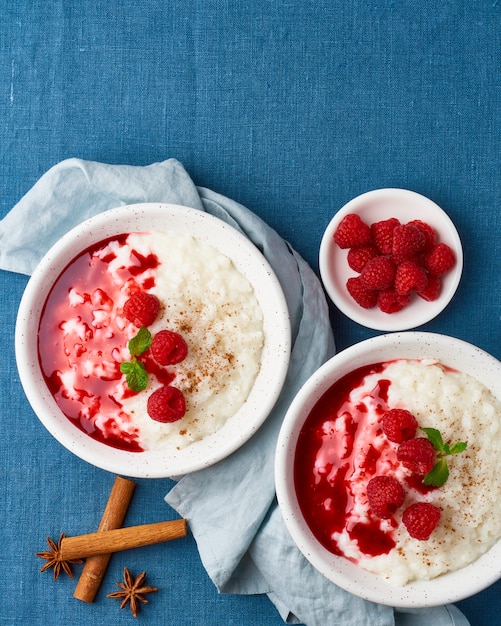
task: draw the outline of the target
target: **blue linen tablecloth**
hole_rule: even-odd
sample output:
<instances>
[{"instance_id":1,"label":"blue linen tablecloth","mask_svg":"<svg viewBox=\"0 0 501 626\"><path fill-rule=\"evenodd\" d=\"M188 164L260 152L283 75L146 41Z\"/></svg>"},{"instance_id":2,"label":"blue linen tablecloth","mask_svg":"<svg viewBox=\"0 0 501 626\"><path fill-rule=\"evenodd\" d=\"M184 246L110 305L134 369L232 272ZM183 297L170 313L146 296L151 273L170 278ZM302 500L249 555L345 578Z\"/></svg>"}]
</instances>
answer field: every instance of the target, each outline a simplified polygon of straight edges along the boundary
<instances>
[{"instance_id":1,"label":"blue linen tablecloth","mask_svg":"<svg viewBox=\"0 0 501 626\"><path fill-rule=\"evenodd\" d=\"M462 236L466 267L460 289L445 313L422 328L463 338L500 357L500 297L493 281L501 269L496 246L500 217L500 7L497 2L462 3L400 2L347 3L336 0L307 3L253 2L247 8L231 2L113 2L4 2L0 24L1 217L5 215L50 167L69 157L142 166L174 157L184 165L196 184L242 203L279 233L316 270L320 235L334 212L353 196L376 187L406 187L427 195L447 210ZM114 477L79 461L54 441L33 416L20 387L13 354L13 324L26 276L0 271L3 328L0 407L4 547L0 565L6 590L0 624L114 624L133 619L104 595L112 591L124 564L136 572L147 569L149 582L161 589L142 610L142 617L158 624L281 624L283 619L266 596L219 595L201 563L193 538L114 555L96 604L88 606L71 598L75 582L63 577L54 584L49 573L40 574L35 552L45 549L45 535L89 533L97 527ZM174 484L169 481L139 481L126 524L146 523L177 516L162 500ZM501 604L498 584L458 605L473 626L497 624ZM347 320L332 307L331 321L338 350L375 333ZM350 619L350 613L332 615L332 625Z\"/></svg>"}]
</instances>

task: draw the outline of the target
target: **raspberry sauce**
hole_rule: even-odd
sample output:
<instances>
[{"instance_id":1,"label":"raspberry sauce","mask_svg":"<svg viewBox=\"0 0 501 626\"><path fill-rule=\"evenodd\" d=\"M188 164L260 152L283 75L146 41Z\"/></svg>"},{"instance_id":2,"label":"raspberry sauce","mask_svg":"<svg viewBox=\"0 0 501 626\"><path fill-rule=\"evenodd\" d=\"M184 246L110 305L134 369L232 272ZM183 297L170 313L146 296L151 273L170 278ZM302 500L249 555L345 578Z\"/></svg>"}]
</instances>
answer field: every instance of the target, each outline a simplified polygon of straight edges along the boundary
<instances>
[{"instance_id":1,"label":"raspberry sauce","mask_svg":"<svg viewBox=\"0 0 501 626\"><path fill-rule=\"evenodd\" d=\"M42 310L38 335L38 352L41 369L48 387L59 407L72 423L90 436L110 446L130 451L142 451L138 438L138 433L130 418L122 409L121 399L133 393L125 386L119 364L130 357L127 348L128 340L138 331L122 316L122 307L127 297L136 291L150 289L155 283L152 272L160 263L154 254L144 256L134 249L124 262L116 263L120 249L127 242L128 234L123 234L100 242L88 248L70 262L57 279L49 294ZM115 261L113 272L109 271L109 265Z\"/></svg>"},{"instance_id":2,"label":"raspberry sauce","mask_svg":"<svg viewBox=\"0 0 501 626\"><path fill-rule=\"evenodd\" d=\"M300 508L312 532L323 546L336 555L346 556L338 539L342 533L345 540L355 541L360 552L369 557L388 553L395 545L392 520L383 521L372 515L367 504L366 484L375 474L398 466L394 449L383 434L380 425L380 418L387 409L388 393L391 382L384 377L385 364L379 363L360 368L340 379L321 397L308 416L298 438L294 467L294 481ZM375 375L376 383L369 391L360 392L353 400L352 391L363 387L364 380L371 375Z\"/></svg>"}]
</instances>

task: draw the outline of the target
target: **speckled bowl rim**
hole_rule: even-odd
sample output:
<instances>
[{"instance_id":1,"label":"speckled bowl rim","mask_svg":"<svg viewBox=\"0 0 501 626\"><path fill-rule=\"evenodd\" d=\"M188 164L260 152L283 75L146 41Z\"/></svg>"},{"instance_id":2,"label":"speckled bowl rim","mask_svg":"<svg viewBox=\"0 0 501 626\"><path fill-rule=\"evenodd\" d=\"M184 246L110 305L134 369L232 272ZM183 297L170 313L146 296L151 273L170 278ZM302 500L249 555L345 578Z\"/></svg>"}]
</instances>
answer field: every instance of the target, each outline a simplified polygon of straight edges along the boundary
<instances>
[{"instance_id":1,"label":"speckled bowl rim","mask_svg":"<svg viewBox=\"0 0 501 626\"><path fill-rule=\"evenodd\" d=\"M327 362L307 380L296 396L286 415L278 438L275 462L275 474L277 498L286 526L299 549L312 565L328 579L340 587L367 600L396 607L417 608L436 606L456 602L480 592L501 578L501 540L470 565L428 581L412 582L403 587L397 587L387 582L383 576L367 572L345 559L329 552L314 538L300 511L293 484L293 464L298 435L304 421L318 399L336 380L359 367L396 358L437 358L445 364L468 373L486 385L495 396L501 400L501 363L486 352L464 341L440 334L414 331L381 335L361 342L342 351Z\"/></svg>"},{"instance_id":2,"label":"speckled bowl rim","mask_svg":"<svg viewBox=\"0 0 501 626\"><path fill-rule=\"evenodd\" d=\"M22 385L35 414L54 437L70 451L91 464L114 473L141 478L177 477L209 466L225 458L245 443L259 428L266 419L280 394L289 365L291 344L289 311L282 288L270 265L255 245L235 228L213 215L193 208L161 203L144 203L118 207L94 216L75 227L61 238L47 253L37 266L27 285L21 300L16 323L15 340L16 359ZM236 267L251 283L263 312L265 337L261 368L250 394L242 408L215 433L181 450L148 451L136 453L119 450L96 441L78 429L62 414L44 382L37 354L37 336L40 313L52 284L66 266L80 251L97 242L122 233L163 229L190 233L197 239L213 246L231 259Z\"/></svg>"}]
</instances>

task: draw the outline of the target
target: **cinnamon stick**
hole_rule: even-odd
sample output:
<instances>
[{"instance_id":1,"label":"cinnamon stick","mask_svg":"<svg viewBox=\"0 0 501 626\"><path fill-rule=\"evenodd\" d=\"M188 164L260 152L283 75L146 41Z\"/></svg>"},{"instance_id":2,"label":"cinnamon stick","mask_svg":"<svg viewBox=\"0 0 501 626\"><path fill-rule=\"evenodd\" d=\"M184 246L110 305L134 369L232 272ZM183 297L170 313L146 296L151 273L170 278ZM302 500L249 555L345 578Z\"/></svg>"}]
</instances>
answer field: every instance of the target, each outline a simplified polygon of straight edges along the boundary
<instances>
[{"instance_id":1,"label":"cinnamon stick","mask_svg":"<svg viewBox=\"0 0 501 626\"><path fill-rule=\"evenodd\" d=\"M135 482L117 476L113 486L100 523L98 527L98 532L103 532L121 527L125 518L135 487ZM98 591L106 571L111 556L111 552L90 557L86 561L74 592L74 597L82 601L90 603L93 602Z\"/></svg>"},{"instance_id":2,"label":"cinnamon stick","mask_svg":"<svg viewBox=\"0 0 501 626\"><path fill-rule=\"evenodd\" d=\"M64 538L61 543L60 554L62 560L90 557L101 554L105 554L167 541L186 536L186 519L177 519L179 520L166 521L123 528L119 528L102 532L98 532L84 535Z\"/></svg>"}]
</instances>

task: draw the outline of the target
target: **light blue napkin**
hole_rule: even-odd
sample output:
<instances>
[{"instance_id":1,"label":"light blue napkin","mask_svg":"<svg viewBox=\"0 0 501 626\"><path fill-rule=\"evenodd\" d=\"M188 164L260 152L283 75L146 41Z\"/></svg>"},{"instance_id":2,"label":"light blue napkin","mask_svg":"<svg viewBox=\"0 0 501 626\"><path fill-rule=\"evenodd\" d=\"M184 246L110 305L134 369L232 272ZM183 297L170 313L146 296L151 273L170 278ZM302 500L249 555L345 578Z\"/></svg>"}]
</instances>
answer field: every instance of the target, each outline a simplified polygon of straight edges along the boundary
<instances>
[{"instance_id":1,"label":"light blue napkin","mask_svg":"<svg viewBox=\"0 0 501 626\"><path fill-rule=\"evenodd\" d=\"M454 605L425 610L402 611L364 601L335 586L314 570L294 545L285 527L275 499L273 468L275 443L282 420L293 397L303 382L334 353L334 343L325 298L319 281L306 263L278 234L242 205L209 190L196 187L180 163L173 159L143 167L109 165L69 158L50 169L0 223L0 269L30 274L42 256L61 235L86 218L116 206L141 202L169 202L204 210L237 227L263 252L278 276L286 296L292 321L293 347L290 367L282 394L264 425L249 442L227 459L212 467L182 478L166 496L166 501L186 519L196 540L202 561L211 579L222 593L267 594L287 623L323 626L329 624L366 626L468 626L468 621Z\"/></svg>"}]
</instances>

